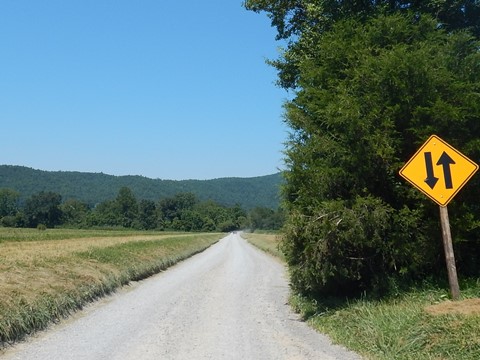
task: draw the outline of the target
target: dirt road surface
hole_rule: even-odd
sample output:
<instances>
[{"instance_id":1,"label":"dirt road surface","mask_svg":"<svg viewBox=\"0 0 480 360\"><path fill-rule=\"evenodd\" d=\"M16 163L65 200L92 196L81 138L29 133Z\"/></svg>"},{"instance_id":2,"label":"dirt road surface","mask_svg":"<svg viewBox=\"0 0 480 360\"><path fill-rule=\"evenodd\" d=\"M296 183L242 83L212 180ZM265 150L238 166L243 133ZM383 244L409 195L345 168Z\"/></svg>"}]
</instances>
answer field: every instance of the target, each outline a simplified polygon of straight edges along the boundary
<instances>
[{"instance_id":1,"label":"dirt road surface","mask_svg":"<svg viewBox=\"0 0 480 360\"><path fill-rule=\"evenodd\" d=\"M332 359L351 360L360 358L356 355L332 344L327 337L317 333L299 320L286 303L289 291L284 266L275 259L251 246L237 234L231 234L205 251L152 278L135 284L89 307L68 320L19 344L0 355L0 359L40 359L45 360L64 359L122 359L201 360L205 359L246 360L269 360Z\"/></svg>"}]
</instances>

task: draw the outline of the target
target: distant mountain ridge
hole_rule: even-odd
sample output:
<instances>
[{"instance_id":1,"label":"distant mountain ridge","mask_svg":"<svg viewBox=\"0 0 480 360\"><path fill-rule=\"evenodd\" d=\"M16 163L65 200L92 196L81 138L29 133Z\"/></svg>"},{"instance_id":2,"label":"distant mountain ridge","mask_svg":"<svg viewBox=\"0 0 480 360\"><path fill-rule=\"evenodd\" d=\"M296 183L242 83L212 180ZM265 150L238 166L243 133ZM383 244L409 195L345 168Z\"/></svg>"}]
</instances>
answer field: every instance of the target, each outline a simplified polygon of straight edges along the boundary
<instances>
[{"instance_id":1,"label":"distant mountain ridge","mask_svg":"<svg viewBox=\"0 0 480 360\"><path fill-rule=\"evenodd\" d=\"M201 200L212 200L227 207L237 204L248 210L258 206L275 209L279 206L280 198L280 186L283 180L281 173L263 176L247 178L223 178L208 180L168 180L152 179L141 176L117 176L100 173L75 172L67 171L44 171L16 165L0 165L0 188L7 188L12 189L20 193L22 201L34 194L43 191L50 191L60 194L64 200L71 199L77 199L92 206L106 200L114 199L117 195L120 188L125 186L130 188L138 199L146 199L156 201L163 198L171 197L178 193L185 192L192 192Z\"/></svg>"}]
</instances>

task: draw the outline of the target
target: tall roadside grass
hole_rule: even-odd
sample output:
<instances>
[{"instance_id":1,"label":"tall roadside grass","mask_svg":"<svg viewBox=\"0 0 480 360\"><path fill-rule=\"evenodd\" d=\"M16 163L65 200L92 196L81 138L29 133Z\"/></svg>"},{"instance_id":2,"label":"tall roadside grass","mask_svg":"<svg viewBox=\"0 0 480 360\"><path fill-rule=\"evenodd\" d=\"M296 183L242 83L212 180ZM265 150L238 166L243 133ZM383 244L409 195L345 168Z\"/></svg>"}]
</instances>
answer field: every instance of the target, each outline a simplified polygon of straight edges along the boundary
<instances>
[{"instance_id":1,"label":"tall roadside grass","mask_svg":"<svg viewBox=\"0 0 480 360\"><path fill-rule=\"evenodd\" d=\"M109 293L133 280L143 279L205 249L220 239L224 234L171 234L147 232L111 231L48 230L44 231L25 229L0 229L0 346L16 341L37 330L45 328L49 324L60 319L81 308L88 302Z\"/></svg>"},{"instance_id":2,"label":"tall roadside grass","mask_svg":"<svg viewBox=\"0 0 480 360\"><path fill-rule=\"evenodd\" d=\"M410 291L389 299L379 300L362 299L353 301L339 301L339 299L329 299L324 301L308 299L293 294L290 303L315 329L330 336L334 342L342 344L369 359L399 360L416 359L458 359L473 360L480 359L480 301L474 297L480 297L480 283L471 282L464 290L464 301L449 302L446 290L432 287L428 289Z\"/></svg>"}]
</instances>

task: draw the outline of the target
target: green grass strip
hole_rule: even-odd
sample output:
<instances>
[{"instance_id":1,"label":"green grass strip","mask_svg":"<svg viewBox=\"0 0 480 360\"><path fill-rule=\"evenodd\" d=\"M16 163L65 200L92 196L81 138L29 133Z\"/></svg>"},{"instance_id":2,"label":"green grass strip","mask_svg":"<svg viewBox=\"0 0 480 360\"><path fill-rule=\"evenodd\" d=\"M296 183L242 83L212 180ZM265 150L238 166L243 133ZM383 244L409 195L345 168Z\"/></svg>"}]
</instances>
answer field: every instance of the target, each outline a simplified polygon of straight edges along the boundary
<instances>
[{"instance_id":1,"label":"green grass strip","mask_svg":"<svg viewBox=\"0 0 480 360\"><path fill-rule=\"evenodd\" d=\"M180 233L173 233L153 231L144 231L124 229L106 230L98 229L67 229L61 228L41 230L26 228L8 228L0 227L0 243L5 242L39 241L58 240L62 240L78 238L109 237L141 236L178 234Z\"/></svg>"},{"instance_id":2,"label":"green grass strip","mask_svg":"<svg viewBox=\"0 0 480 360\"><path fill-rule=\"evenodd\" d=\"M363 299L351 302L328 299L322 303L295 295L291 297L291 304L315 329L330 336L334 342L344 345L369 359L397 360L445 359L476 360L480 359L480 313L464 314L455 313L432 315L425 310L428 305L444 303L447 298L445 290L431 289L429 290L413 290L408 293L398 295L398 297L380 301ZM467 290L465 296L480 296L480 287L478 283ZM455 306L462 307L462 301Z\"/></svg>"}]
</instances>

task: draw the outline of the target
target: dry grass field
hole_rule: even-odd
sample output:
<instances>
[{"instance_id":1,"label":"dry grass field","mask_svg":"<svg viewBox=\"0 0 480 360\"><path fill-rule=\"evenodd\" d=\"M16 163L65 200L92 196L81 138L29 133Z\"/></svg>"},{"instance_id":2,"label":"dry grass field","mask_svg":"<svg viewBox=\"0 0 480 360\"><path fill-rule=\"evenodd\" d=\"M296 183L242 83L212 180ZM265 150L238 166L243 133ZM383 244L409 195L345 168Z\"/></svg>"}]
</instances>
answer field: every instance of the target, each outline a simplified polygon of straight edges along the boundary
<instances>
[{"instance_id":1,"label":"dry grass field","mask_svg":"<svg viewBox=\"0 0 480 360\"><path fill-rule=\"evenodd\" d=\"M14 341L35 330L41 329L50 323L82 307L85 303L110 292L132 280L142 279L159 271L206 248L224 236L223 234L182 234L122 231L92 231L51 229L44 231L28 229L14 229L0 228L0 343Z\"/></svg>"}]
</instances>

